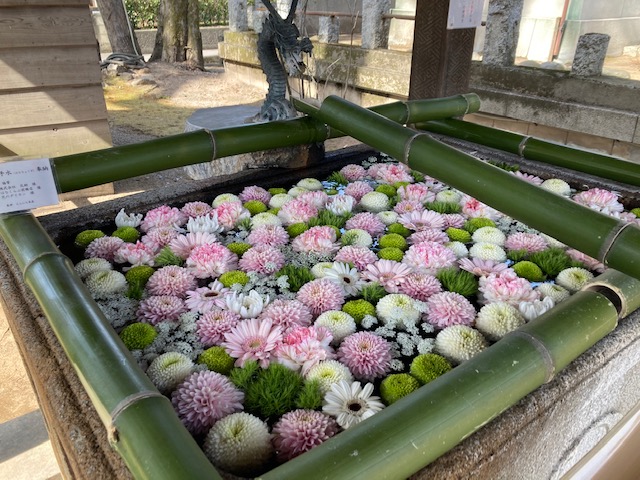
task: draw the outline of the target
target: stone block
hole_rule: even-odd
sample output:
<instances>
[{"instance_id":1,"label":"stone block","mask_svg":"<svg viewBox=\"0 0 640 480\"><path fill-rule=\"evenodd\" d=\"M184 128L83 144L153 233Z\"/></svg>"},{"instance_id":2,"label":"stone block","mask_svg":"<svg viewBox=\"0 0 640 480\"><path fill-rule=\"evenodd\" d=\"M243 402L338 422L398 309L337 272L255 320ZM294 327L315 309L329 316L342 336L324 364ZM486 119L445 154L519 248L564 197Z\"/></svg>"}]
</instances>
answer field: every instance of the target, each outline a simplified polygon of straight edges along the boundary
<instances>
[{"instance_id":1,"label":"stone block","mask_svg":"<svg viewBox=\"0 0 640 480\"><path fill-rule=\"evenodd\" d=\"M529 122L521 121L508 118L503 118L499 119L494 119L494 128L495 128L525 135L527 135L529 128Z\"/></svg>"},{"instance_id":2,"label":"stone block","mask_svg":"<svg viewBox=\"0 0 640 480\"><path fill-rule=\"evenodd\" d=\"M569 132L567 138L567 145L594 151L599 153L603 153L608 155L611 154L613 147L613 140L606 138L574 132Z\"/></svg>"},{"instance_id":3,"label":"stone block","mask_svg":"<svg viewBox=\"0 0 640 480\"><path fill-rule=\"evenodd\" d=\"M338 16L332 16L321 16L319 19L319 24L318 41L321 43L339 43L340 27L340 20Z\"/></svg>"},{"instance_id":4,"label":"stone block","mask_svg":"<svg viewBox=\"0 0 640 480\"><path fill-rule=\"evenodd\" d=\"M568 132L562 129L534 123L531 123L529 127L528 135L537 138L544 140L562 144L566 144Z\"/></svg>"},{"instance_id":5,"label":"stone block","mask_svg":"<svg viewBox=\"0 0 640 480\"><path fill-rule=\"evenodd\" d=\"M601 75L609 43L610 36L606 34L596 33L587 33L579 37L571 71L573 75L580 76L592 76Z\"/></svg>"}]
</instances>

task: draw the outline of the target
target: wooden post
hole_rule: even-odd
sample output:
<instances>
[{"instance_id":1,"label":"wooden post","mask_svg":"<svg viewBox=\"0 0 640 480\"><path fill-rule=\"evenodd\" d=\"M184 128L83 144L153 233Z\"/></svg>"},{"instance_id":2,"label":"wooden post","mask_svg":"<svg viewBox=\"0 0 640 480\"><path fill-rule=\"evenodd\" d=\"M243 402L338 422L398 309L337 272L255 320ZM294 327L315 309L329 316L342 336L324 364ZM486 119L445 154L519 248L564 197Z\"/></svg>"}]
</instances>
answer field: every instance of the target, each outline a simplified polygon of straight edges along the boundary
<instances>
[{"instance_id":1,"label":"wooden post","mask_svg":"<svg viewBox=\"0 0 640 480\"><path fill-rule=\"evenodd\" d=\"M409 100L442 97L468 92L469 76L475 33L475 28L453 29L447 29L450 0L417 0L409 92Z\"/></svg>"}]
</instances>

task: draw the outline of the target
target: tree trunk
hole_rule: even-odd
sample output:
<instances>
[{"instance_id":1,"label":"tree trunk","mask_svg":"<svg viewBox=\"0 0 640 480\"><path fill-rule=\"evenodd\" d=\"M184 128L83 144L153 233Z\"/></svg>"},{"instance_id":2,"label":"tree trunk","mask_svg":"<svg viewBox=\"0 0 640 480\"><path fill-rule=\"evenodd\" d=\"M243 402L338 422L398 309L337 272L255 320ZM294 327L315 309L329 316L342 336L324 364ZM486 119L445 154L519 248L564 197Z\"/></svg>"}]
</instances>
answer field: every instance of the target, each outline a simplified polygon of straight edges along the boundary
<instances>
[{"instance_id":1,"label":"tree trunk","mask_svg":"<svg viewBox=\"0 0 640 480\"><path fill-rule=\"evenodd\" d=\"M151 62L156 61L160 61L162 58L163 37L164 11L164 1L159 2L157 17L157 29L154 42L154 47L151 55L149 61Z\"/></svg>"},{"instance_id":2,"label":"tree trunk","mask_svg":"<svg viewBox=\"0 0 640 480\"><path fill-rule=\"evenodd\" d=\"M101 14L113 53L122 53L134 55L140 55L141 50L134 32L130 25L125 9L121 0L97 0L97 4Z\"/></svg>"},{"instance_id":3,"label":"tree trunk","mask_svg":"<svg viewBox=\"0 0 640 480\"><path fill-rule=\"evenodd\" d=\"M156 36L154 50L150 61L160 60L171 63L185 63L190 68L204 69L201 34L199 28L199 12L197 0L160 0L158 15L158 30Z\"/></svg>"},{"instance_id":4,"label":"tree trunk","mask_svg":"<svg viewBox=\"0 0 640 480\"><path fill-rule=\"evenodd\" d=\"M187 33L187 40L186 59L188 68L195 69L204 70L204 61L202 49L202 36L199 27L199 4L198 0L188 0Z\"/></svg>"}]
</instances>

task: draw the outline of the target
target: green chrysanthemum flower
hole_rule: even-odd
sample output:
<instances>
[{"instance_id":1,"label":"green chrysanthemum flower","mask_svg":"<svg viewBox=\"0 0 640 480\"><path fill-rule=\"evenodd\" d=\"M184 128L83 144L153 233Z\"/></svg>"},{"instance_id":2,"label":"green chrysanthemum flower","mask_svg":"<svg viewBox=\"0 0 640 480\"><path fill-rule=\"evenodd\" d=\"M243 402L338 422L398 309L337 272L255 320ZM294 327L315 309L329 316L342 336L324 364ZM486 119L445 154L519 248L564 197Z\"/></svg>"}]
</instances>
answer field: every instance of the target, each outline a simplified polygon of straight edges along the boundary
<instances>
[{"instance_id":1,"label":"green chrysanthemum flower","mask_svg":"<svg viewBox=\"0 0 640 480\"><path fill-rule=\"evenodd\" d=\"M249 276L245 272L238 270L226 272L219 276L219 281L226 287L230 287L235 284L239 284L243 286L249 282Z\"/></svg>"},{"instance_id":2,"label":"green chrysanthemum flower","mask_svg":"<svg viewBox=\"0 0 640 480\"><path fill-rule=\"evenodd\" d=\"M387 231L390 233L395 233L400 235L406 238L406 237L410 236L412 232L410 230L399 223L393 223L387 227Z\"/></svg>"},{"instance_id":3,"label":"green chrysanthemum flower","mask_svg":"<svg viewBox=\"0 0 640 480\"><path fill-rule=\"evenodd\" d=\"M273 215L277 217L277 215L280 210L280 208L271 208L264 213L267 214Z\"/></svg>"},{"instance_id":4,"label":"green chrysanthemum flower","mask_svg":"<svg viewBox=\"0 0 640 480\"><path fill-rule=\"evenodd\" d=\"M76 272L81 279L84 279L93 273L100 271L105 271L112 270L113 268L112 264L107 260L103 258L97 257L82 260L75 265Z\"/></svg>"},{"instance_id":5,"label":"green chrysanthemum flower","mask_svg":"<svg viewBox=\"0 0 640 480\"><path fill-rule=\"evenodd\" d=\"M386 184L382 184L378 186L377 186L375 190L377 192L384 193L387 197L391 198L395 196L397 192L397 190L391 185Z\"/></svg>"},{"instance_id":6,"label":"green chrysanthemum flower","mask_svg":"<svg viewBox=\"0 0 640 480\"><path fill-rule=\"evenodd\" d=\"M425 177L425 176L423 173L416 170L411 170L409 173L413 178L415 182L420 182L424 181Z\"/></svg>"},{"instance_id":7,"label":"green chrysanthemum flower","mask_svg":"<svg viewBox=\"0 0 640 480\"><path fill-rule=\"evenodd\" d=\"M393 247L386 247L379 250L377 254L380 259L392 260L394 261L401 262L404 256L404 252L401 249Z\"/></svg>"},{"instance_id":8,"label":"green chrysanthemum flower","mask_svg":"<svg viewBox=\"0 0 640 480\"><path fill-rule=\"evenodd\" d=\"M295 223L286 227L287 232L291 238L293 238L299 235L310 228L309 227L306 223Z\"/></svg>"},{"instance_id":9,"label":"green chrysanthemum flower","mask_svg":"<svg viewBox=\"0 0 640 480\"><path fill-rule=\"evenodd\" d=\"M437 272L436 277L441 283L444 289L468 297L475 295L478 291L479 283L477 277L470 272L453 267L443 269Z\"/></svg>"},{"instance_id":10,"label":"green chrysanthemum flower","mask_svg":"<svg viewBox=\"0 0 640 480\"><path fill-rule=\"evenodd\" d=\"M370 303L375 306L379 301L381 299L387 295L387 293L383 286L376 282L367 283L361 290L360 294L364 300Z\"/></svg>"},{"instance_id":11,"label":"green chrysanthemum flower","mask_svg":"<svg viewBox=\"0 0 640 480\"><path fill-rule=\"evenodd\" d=\"M464 229L468 231L472 234L477 230L483 227L496 227L496 224L491 219L480 217L472 218L466 221L464 225Z\"/></svg>"},{"instance_id":12,"label":"green chrysanthemum flower","mask_svg":"<svg viewBox=\"0 0 640 480\"><path fill-rule=\"evenodd\" d=\"M74 243L77 247L85 249L93 240L106 236L106 234L100 230L94 230L85 230L77 234L74 240Z\"/></svg>"},{"instance_id":13,"label":"green chrysanthemum flower","mask_svg":"<svg viewBox=\"0 0 640 480\"><path fill-rule=\"evenodd\" d=\"M143 349L152 344L158 334L158 333L154 327L147 323L137 322L127 326L121 331L119 335L128 350L136 350Z\"/></svg>"},{"instance_id":14,"label":"green chrysanthemum flower","mask_svg":"<svg viewBox=\"0 0 640 480\"><path fill-rule=\"evenodd\" d=\"M540 282L544 280L545 276L540 267L533 262L524 260L525 261L520 261L512 266L513 269L519 277L521 277L532 282Z\"/></svg>"},{"instance_id":15,"label":"green chrysanthemum flower","mask_svg":"<svg viewBox=\"0 0 640 480\"><path fill-rule=\"evenodd\" d=\"M458 213L462 210L458 203L444 202L435 201L435 202L426 203L425 206L428 210L431 210L443 214L451 214Z\"/></svg>"},{"instance_id":16,"label":"green chrysanthemum flower","mask_svg":"<svg viewBox=\"0 0 640 480\"><path fill-rule=\"evenodd\" d=\"M412 182L400 181L399 181L392 184L396 189L400 189L400 188L408 185Z\"/></svg>"},{"instance_id":17,"label":"green chrysanthemum flower","mask_svg":"<svg viewBox=\"0 0 640 480\"><path fill-rule=\"evenodd\" d=\"M268 189L268 192L272 195L282 194L286 194L287 193L287 189L279 187L273 187Z\"/></svg>"},{"instance_id":18,"label":"green chrysanthemum flower","mask_svg":"<svg viewBox=\"0 0 640 480\"><path fill-rule=\"evenodd\" d=\"M404 237L396 233L390 233L384 235L380 237L379 242L379 246L382 248L392 247L397 248L403 251L408 248L407 243Z\"/></svg>"},{"instance_id":19,"label":"green chrysanthemum flower","mask_svg":"<svg viewBox=\"0 0 640 480\"><path fill-rule=\"evenodd\" d=\"M466 230L454 227L450 227L445 230L445 232L449 237L451 241L457 241L463 243L469 243L472 238L471 234Z\"/></svg>"},{"instance_id":20,"label":"green chrysanthemum flower","mask_svg":"<svg viewBox=\"0 0 640 480\"><path fill-rule=\"evenodd\" d=\"M175 389L192 371L194 365L190 358L183 354L178 352L167 352L157 357L152 362L146 372L147 375L158 389L163 393L168 393Z\"/></svg>"},{"instance_id":21,"label":"green chrysanthemum flower","mask_svg":"<svg viewBox=\"0 0 640 480\"><path fill-rule=\"evenodd\" d=\"M349 300L343 305L342 310L347 313L353 317L358 325L366 315L375 316L376 313L375 306L371 303L363 299L359 299L355 300Z\"/></svg>"},{"instance_id":22,"label":"green chrysanthemum flower","mask_svg":"<svg viewBox=\"0 0 640 480\"><path fill-rule=\"evenodd\" d=\"M98 271L89 275L84 281L87 288L94 298L104 298L113 295L121 294L125 292L127 288L127 280L123 274L114 270L107 270L103 271Z\"/></svg>"},{"instance_id":23,"label":"green chrysanthemum flower","mask_svg":"<svg viewBox=\"0 0 640 480\"><path fill-rule=\"evenodd\" d=\"M149 279L153 274L155 272L154 268L147 265L139 265L131 267L125 274L125 278L130 286L135 286L143 289Z\"/></svg>"},{"instance_id":24,"label":"green chrysanthemum flower","mask_svg":"<svg viewBox=\"0 0 640 480\"><path fill-rule=\"evenodd\" d=\"M134 243L140 238L140 234L136 228L129 226L118 227L111 236L119 238L128 243Z\"/></svg>"},{"instance_id":25,"label":"green chrysanthemum flower","mask_svg":"<svg viewBox=\"0 0 640 480\"><path fill-rule=\"evenodd\" d=\"M401 398L411 393L420 387L420 382L410 374L404 373L400 373L398 374L392 374L383 379L380 385L380 392L382 400L387 406L392 404Z\"/></svg>"},{"instance_id":26,"label":"green chrysanthemum flower","mask_svg":"<svg viewBox=\"0 0 640 480\"><path fill-rule=\"evenodd\" d=\"M433 353L427 353L425 354L419 355L412 360L410 367L410 374L418 380L422 384L428 383L452 369L452 365L447 359L440 355Z\"/></svg>"},{"instance_id":27,"label":"green chrysanthemum flower","mask_svg":"<svg viewBox=\"0 0 640 480\"><path fill-rule=\"evenodd\" d=\"M227 245L227 248L232 252L238 255L239 256L241 256L252 247L250 244L242 242L232 242Z\"/></svg>"},{"instance_id":28,"label":"green chrysanthemum flower","mask_svg":"<svg viewBox=\"0 0 640 480\"><path fill-rule=\"evenodd\" d=\"M636 208L634 208L629 211L634 214L636 217L640 218L640 207Z\"/></svg>"},{"instance_id":29,"label":"green chrysanthemum flower","mask_svg":"<svg viewBox=\"0 0 640 480\"><path fill-rule=\"evenodd\" d=\"M214 346L209 348L200 354L197 360L198 364L205 364L208 370L216 372L224 375L228 375L234 366L235 359L229 355L223 347L219 346Z\"/></svg>"}]
</instances>

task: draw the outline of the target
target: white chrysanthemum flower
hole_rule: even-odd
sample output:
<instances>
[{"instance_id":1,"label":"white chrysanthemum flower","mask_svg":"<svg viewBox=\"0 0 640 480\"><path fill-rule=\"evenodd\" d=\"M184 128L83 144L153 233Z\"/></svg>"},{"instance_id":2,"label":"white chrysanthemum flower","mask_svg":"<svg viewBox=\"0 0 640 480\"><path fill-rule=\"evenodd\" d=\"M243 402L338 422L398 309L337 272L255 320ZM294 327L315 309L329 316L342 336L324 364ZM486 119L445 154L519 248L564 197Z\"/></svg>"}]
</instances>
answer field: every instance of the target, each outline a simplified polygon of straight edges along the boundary
<instances>
[{"instance_id":1,"label":"white chrysanthemum flower","mask_svg":"<svg viewBox=\"0 0 640 480\"><path fill-rule=\"evenodd\" d=\"M464 325L454 325L441 330L436 337L434 351L443 356L454 363L462 363L471 358L483 350L488 346L486 339L479 331L471 327Z\"/></svg>"},{"instance_id":2,"label":"white chrysanthemum flower","mask_svg":"<svg viewBox=\"0 0 640 480\"><path fill-rule=\"evenodd\" d=\"M165 393L169 393L173 390L191 374L194 368L194 364L191 359L182 353L174 352L167 352L155 358L151 363L146 372L147 375L160 392Z\"/></svg>"},{"instance_id":3,"label":"white chrysanthemum flower","mask_svg":"<svg viewBox=\"0 0 640 480\"><path fill-rule=\"evenodd\" d=\"M320 314L313 324L316 326L321 326L327 328L331 333L333 337L333 343L339 343L346 337L356 331L356 323L353 317L347 313L339 310L330 310Z\"/></svg>"},{"instance_id":4,"label":"white chrysanthemum flower","mask_svg":"<svg viewBox=\"0 0 640 480\"><path fill-rule=\"evenodd\" d=\"M396 212L392 211L381 211L383 212L378 212L376 216L381 222L387 226L388 226L396 222L398 218L398 214Z\"/></svg>"},{"instance_id":5,"label":"white chrysanthemum flower","mask_svg":"<svg viewBox=\"0 0 640 480\"><path fill-rule=\"evenodd\" d=\"M415 324L421 319L421 307L419 310L419 303L407 294L390 294L380 299L376 305L376 313L378 318L386 325L410 326Z\"/></svg>"},{"instance_id":6,"label":"white chrysanthemum flower","mask_svg":"<svg viewBox=\"0 0 640 480\"><path fill-rule=\"evenodd\" d=\"M356 203L356 199L349 195L335 195L330 197L325 208L332 213L339 216L344 216L352 211Z\"/></svg>"},{"instance_id":7,"label":"white chrysanthemum flower","mask_svg":"<svg viewBox=\"0 0 640 480\"><path fill-rule=\"evenodd\" d=\"M520 327L526 323L525 319L518 310L517 308L505 302L496 302L483 306L479 311L475 321L476 328L489 339L494 341L498 340L508 333Z\"/></svg>"},{"instance_id":8,"label":"white chrysanthemum flower","mask_svg":"<svg viewBox=\"0 0 640 480\"><path fill-rule=\"evenodd\" d=\"M557 178L553 178L544 181L540 186L544 189L562 196L569 196L571 192L571 188L569 184L563 180Z\"/></svg>"},{"instance_id":9,"label":"white chrysanthemum flower","mask_svg":"<svg viewBox=\"0 0 640 480\"><path fill-rule=\"evenodd\" d=\"M580 267L571 267L561 271L557 276L555 280L557 284L565 288L571 292L575 292L581 289L590 281L595 277L590 271Z\"/></svg>"},{"instance_id":10,"label":"white chrysanthemum flower","mask_svg":"<svg viewBox=\"0 0 640 480\"><path fill-rule=\"evenodd\" d=\"M314 178L305 178L298 181L297 186L305 189L309 191L318 191L323 190L323 183L318 180Z\"/></svg>"},{"instance_id":11,"label":"white chrysanthemum flower","mask_svg":"<svg viewBox=\"0 0 640 480\"><path fill-rule=\"evenodd\" d=\"M387 210L389 207L389 197L385 194L380 192L372 191L362 196L360 202L360 206L366 211L374 213L378 213Z\"/></svg>"},{"instance_id":12,"label":"white chrysanthemum flower","mask_svg":"<svg viewBox=\"0 0 640 480\"><path fill-rule=\"evenodd\" d=\"M347 295L356 296L361 290L365 283L360 277L360 275L357 269L350 266L349 264L341 262L333 262L330 268L324 269L324 277L325 277L341 286Z\"/></svg>"},{"instance_id":13,"label":"white chrysanthemum flower","mask_svg":"<svg viewBox=\"0 0 640 480\"><path fill-rule=\"evenodd\" d=\"M459 203L462 198L462 195L454 190L447 189L441 191L436 194L436 201L440 202L453 203Z\"/></svg>"},{"instance_id":14,"label":"white chrysanthemum flower","mask_svg":"<svg viewBox=\"0 0 640 480\"><path fill-rule=\"evenodd\" d=\"M234 194L228 193L222 193L224 194L217 195L212 202L212 207L217 207L223 203L230 202L237 202L242 203L242 202L238 196Z\"/></svg>"},{"instance_id":15,"label":"white chrysanthemum flower","mask_svg":"<svg viewBox=\"0 0 640 480\"><path fill-rule=\"evenodd\" d=\"M123 294L128 289L128 284L124 275L118 271L112 270L100 270L92 273L86 277L84 281L87 288L94 298L104 298L113 295Z\"/></svg>"},{"instance_id":16,"label":"white chrysanthemum flower","mask_svg":"<svg viewBox=\"0 0 640 480\"><path fill-rule=\"evenodd\" d=\"M267 294L264 299L261 294L254 290L251 290L248 294L240 293L234 291L227 295L225 298L227 309L237 314L246 319L256 318L268 304L270 299Z\"/></svg>"},{"instance_id":17,"label":"white chrysanthemum flower","mask_svg":"<svg viewBox=\"0 0 640 480\"><path fill-rule=\"evenodd\" d=\"M331 385L331 390L325 395L324 399L323 412L335 418L337 422L342 428L347 429L374 415L376 413L384 408L384 404L380 401L379 397L371 395L373 391L373 384L369 383L362 387L360 382L350 382L343 380Z\"/></svg>"},{"instance_id":18,"label":"white chrysanthemum flower","mask_svg":"<svg viewBox=\"0 0 640 480\"><path fill-rule=\"evenodd\" d=\"M503 263L506 259L506 253L503 248L498 245L492 243L484 242L476 243L469 249L469 256L472 258L477 258L481 260L492 260L498 263Z\"/></svg>"},{"instance_id":19,"label":"white chrysanthemum flower","mask_svg":"<svg viewBox=\"0 0 640 480\"><path fill-rule=\"evenodd\" d=\"M299 186L295 186L288 190L287 194L292 197L295 198L301 195L310 191L310 190Z\"/></svg>"},{"instance_id":20,"label":"white chrysanthemum flower","mask_svg":"<svg viewBox=\"0 0 640 480\"><path fill-rule=\"evenodd\" d=\"M361 229L351 229L343 233L340 240L343 245L350 245L355 246L370 247L373 243L373 239L371 235L366 231Z\"/></svg>"},{"instance_id":21,"label":"white chrysanthemum flower","mask_svg":"<svg viewBox=\"0 0 640 480\"><path fill-rule=\"evenodd\" d=\"M115 219L115 223L118 228L127 226L137 228L142 222L143 214L126 214L126 213L123 207L116 216Z\"/></svg>"},{"instance_id":22,"label":"white chrysanthemum flower","mask_svg":"<svg viewBox=\"0 0 640 480\"><path fill-rule=\"evenodd\" d=\"M534 289L541 293L542 298L548 297L552 298L555 304L557 304L570 297L571 293L565 288L561 286L554 283L542 283Z\"/></svg>"},{"instance_id":23,"label":"white chrysanthemum flower","mask_svg":"<svg viewBox=\"0 0 640 480\"><path fill-rule=\"evenodd\" d=\"M215 423L207 434L203 447L203 451L209 460L218 468L237 475L248 475L253 476L269 459L273 453L273 447L271 441L271 435L265 422L253 415L243 412L237 412L224 417Z\"/></svg>"},{"instance_id":24,"label":"white chrysanthemum flower","mask_svg":"<svg viewBox=\"0 0 640 480\"><path fill-rule=\"evenodd\" d=\"M112 265L108 260L100 257L94 257L92 258L84 259L77 263L74 267L76 272L81 279L84 279L93 273L101 271L106 271L114 269Z\"/></svg>"},{"instance_id":25,"label":"white chrysanthemum flower","mask_svg":"<svg viewBox=\"0 0 640 480\"><path fill-rule=\"evenodd\" d=\"M272 196L269 202L269 208L281 208L285 204L290 201L294 199L294 197L288 194L283 193L279 193Z\"/></svg>"},{"instance_id":26,"label":"white chrysanthemum flower","mask_svg":"<svg viewBox=\"0 0 640 480\"><path fill-rule=\"evenodd\" d=\"M187 231L192 233L201 232L211 233L215 234L223 231L223 226L218 223L218 218L216 213L212 212L211 214L195 217L191 217L188 221L186 227Z\"/></svg>"},{"instance_id":27,"label":"white chrysanthemum flower","mask_svg":"<svg viewBox=\"0 0 640 480\"><path fill-rule=\"evenodd\" d=\"M531 321L549 310L554 307L555 303L552 297L547 296L542 298L527 302L521 302L517 305L520 312L527 321Z\"/></svg>"},{"instance_id":28,"label":"white chrysanthemum flower","mask_svg":"<svg viewBox=\"0 0 640 480\"><path fill-rule=\"evenodd\" d=\"M305 381L317 381L323 395L330 391L332 385L340 381L346 381L351 383L354 379L352 374L346 365L336 360L324 360L311 367L305 376Z\"/></svg>"},{"instance_id":29,"label":"white chrysanthemum flower","mask_svg":"<svg viewBox=\"0 0 640 480\"><path fill-rule=\"evenodd\" d=\"M326 276L326 272L327 270L332 268L333 266L333 262L318 262L311 268L311 272L314 276L316 279L323 278Z\"/></svg>"},{"instance_id":30,"label":"white chrysanthemum flower","mask_svg":"<svg viewBox=\"0 0 640 480\"><path fill-rule=\"evenodd\" d=\"M278 216L271 213L265 212L261 212L263 213L258 213L254 215L251 219L251 225L252 229L265 225L269 225L282 226L282 221Z\"/></svg>"},{"instance_id":31,"label":"white chrysanthemum flower","mask_svg":"<svg viewBox=\"0 0 640 480\"><path fill-rule=\"evenodd\" d=\"M499 246L503 246L505 242L506 238L505 234L502 231L495 227L486 226L478 229L474 232L472 236L472 240L476 243L491 243Z\"/></svg>"},{"instance_id":32,"label":"white chrysanthemum flower","mask_svg":"<svg viewBox=\"0 0 640 480\"><path fill-rule=\"evenodd\" d=\"M454 241L445 243L445 246L453 251L458 259L465 258L469 255L469 251L465 244L461 242L457 241Z\"/></svg>"}]
</instances>

